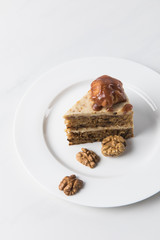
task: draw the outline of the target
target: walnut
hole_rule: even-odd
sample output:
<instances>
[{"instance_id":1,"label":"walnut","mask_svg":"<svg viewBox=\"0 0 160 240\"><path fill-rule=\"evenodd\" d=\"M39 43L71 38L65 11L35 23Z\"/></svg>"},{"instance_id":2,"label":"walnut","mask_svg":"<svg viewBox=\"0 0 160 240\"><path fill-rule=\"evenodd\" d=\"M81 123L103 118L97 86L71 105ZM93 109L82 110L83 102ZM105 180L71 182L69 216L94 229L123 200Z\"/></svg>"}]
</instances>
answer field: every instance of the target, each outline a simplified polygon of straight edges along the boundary
<instances>
[{"instance_id":1,"label":"walnut","mask_svg":"<svg viewBox=\"0 0 160 240\"><path fill-rule=\"evenodd\" d=\"M103 75L95 80L91 83L91 98L93 102L93 107L92 105L93 110L98 111L102 109L102 107L105 107L110 110L114 104L127 101L126 100L126 95L125 95L122 82L119 80L111 77L107 75Z\"/></svg>"},{"instance_id":2,"label":"walnut","mask_svg":"<svg viewBox=\"0 0 160 240\"><path fill-rule=\"evenodd\" d=\"M77 179L75 175L70 175L72 176L67 176L63 178L64 179L60 182L59 186L59 190L65 191L64 192L65 194L69 196L72 195L76 194L83 186L83 181L78 179Z\"/></svg>"},{"instance_id":3,"label":"walnut","mask_svg":"<svg viewBox=\"0 0 160 240\"><path fill-rule=\"evenodd\" d=\"M94 152L90 150L83 148L81 148L82 152L78 152L76 155L76 159L81 163L86 166L90 166L88 167L93 168L96 166L100 159L98 155Z\"/></svg>"},{"instance_id":4,"label":"walnut","mask_svg":"<svg viewBox=\"0 0 160 240\"><path fill-rule=\"evenodd\" d=\"M121 136L115 135L113 136L109 136L104 139L103 138L102 144L102 148L101 150L103 155L106 156L118 156L124 152L125 151L126 143L125 139Z\"/></svg>"}]
</instances>

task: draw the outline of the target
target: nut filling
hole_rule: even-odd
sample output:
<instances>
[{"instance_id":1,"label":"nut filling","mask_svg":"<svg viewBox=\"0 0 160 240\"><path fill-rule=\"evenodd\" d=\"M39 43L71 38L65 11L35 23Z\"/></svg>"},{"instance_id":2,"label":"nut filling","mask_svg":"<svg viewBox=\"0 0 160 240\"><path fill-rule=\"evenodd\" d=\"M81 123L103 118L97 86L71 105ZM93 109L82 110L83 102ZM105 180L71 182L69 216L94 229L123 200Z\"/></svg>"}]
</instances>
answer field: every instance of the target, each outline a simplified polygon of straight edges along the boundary
<instances>
[{"instance_id":1,"label":"nut filling","mask_svg":"<svg viewBox=\"0 0 160 240\"><path fill-rule=\"evenodd\" d=\"M124 152L125 151L126 143L125 139L123 137L116 135L112 136L109 136L104 139L103 138L102 144L102 148L101 150L103 155L106 156L118 156Z\"/></svg>"},{"instance_id":2,"label":"nut filling","mask_svg":"<svg viewBox=\"0 0 160 240\"><path fill-rule=\"evenodd\" d=\"M97 154L90 150L83 148L81 148L82 152L78 152L76 155L76 159L81 163L86 166L91 167L89 168L94 168L100 160L99 156Z\"/></svg>"},{"instance_id":3,"label":"nut filling","mask_svg":"<svg viewBox=\"0 0 160 240\"><path fill-rule=\"evenodd\" d=\"M60 182L59 186L59 190L62 190L65 194L69 196L72 195L76 194L83 186L83 181L78 179L77 179L75 175L70 175L72 176L67 176L63 178L64 179Z\"/></svg>"}]
</instances>

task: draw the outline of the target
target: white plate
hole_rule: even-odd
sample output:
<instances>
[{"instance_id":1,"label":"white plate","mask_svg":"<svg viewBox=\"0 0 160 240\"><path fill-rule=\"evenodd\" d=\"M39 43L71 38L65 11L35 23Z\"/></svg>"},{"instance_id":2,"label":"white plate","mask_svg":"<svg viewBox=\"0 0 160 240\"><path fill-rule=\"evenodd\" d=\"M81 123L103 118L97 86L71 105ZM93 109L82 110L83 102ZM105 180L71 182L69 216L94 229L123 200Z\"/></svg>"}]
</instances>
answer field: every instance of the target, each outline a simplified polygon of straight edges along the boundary
<instances>
[{"instance_id":1,"label":"white plate","mask_svg":"<svg viewBox=\"0 0 160 240\"><path fill-rule=\"evenodd\" d=\"M124 59L106 58L87 58L69 62L56 67L36 81L23 98L17 110L14 127L14 133L16 146L23 163L34 178L56 196L78 204L97 207L107 207L120 206L133 203L144 199L156 193L160 190L160 161L159 157L160 141L160 123L159 115L160 97L159 93L160 85L160 75L148 68L139 64ZM134 108L135 137L127 141L127 150L123 156L116 158L105 158L101 153L101 143L97 143L69 146L67 140L64 130L65 126L63 116L68 109L89 90L90 84L94 79L104 74L107 74L119 79L123 82L125 91L126 91ZM67 197L58 188L59 183L64 176L75 174L86 183L84 187L77 195ZM80 150L82 146L95 151L101 157L101 161L95 169L91 169L80 164L75 158L76 153Z\"/></svg>"}]
</instances>

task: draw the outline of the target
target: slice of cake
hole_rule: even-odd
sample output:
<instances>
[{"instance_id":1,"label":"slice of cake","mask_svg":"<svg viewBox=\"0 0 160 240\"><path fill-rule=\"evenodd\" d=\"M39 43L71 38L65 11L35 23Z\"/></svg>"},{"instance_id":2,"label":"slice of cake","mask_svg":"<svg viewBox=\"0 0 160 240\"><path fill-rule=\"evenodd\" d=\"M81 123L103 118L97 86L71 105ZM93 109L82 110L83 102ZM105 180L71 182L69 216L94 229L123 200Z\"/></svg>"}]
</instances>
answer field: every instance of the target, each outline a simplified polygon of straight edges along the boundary
<instances>
[{"instance_id":1,"label":"slice of cake","mask_svg":"<svg viewBox=\"0 0 160 240\"><path fill-rule=\"evenodd\" d=\"M103 75L92 82L90 91L70 109L67 112L64 116L65 120L66 127L67 139L70 145L91 142L102 141L106 137L110 135L120 135L126 139L132 137L133 137L133 110L128 98L124 92L122 84L119 80L112 78L106 75Z\"/></svg>"}]
</instances>

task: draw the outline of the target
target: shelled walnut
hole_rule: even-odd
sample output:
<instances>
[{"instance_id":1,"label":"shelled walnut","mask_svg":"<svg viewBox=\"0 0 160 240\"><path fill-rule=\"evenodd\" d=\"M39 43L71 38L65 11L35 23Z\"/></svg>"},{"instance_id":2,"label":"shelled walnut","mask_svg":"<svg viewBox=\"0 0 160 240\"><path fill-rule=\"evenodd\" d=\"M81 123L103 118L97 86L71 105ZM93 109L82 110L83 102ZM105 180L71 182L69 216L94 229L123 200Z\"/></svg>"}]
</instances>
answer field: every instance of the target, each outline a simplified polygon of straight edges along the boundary
<instances>
[{"instance_id":1,"label":"shelled walnut","mask_svg":"<svg viewBox=\"0 0 160 240\"><path fill-rule=\"evenodd\" d=\"M62 190L65 194L69 196L72 195L76 194L83 186L83 181L78 179L77 179L75 175L70 175L72 176L67 176L63 178L64 179L60 182L59 186L59 190Z\"/></svg>"},{"instance_id":2,"label":"shelled walnut","mask_svg":"<svg viewBox=\"0 0 160 240\"><path fill-rule=\"evenodd\" d=\"M115 135L113 136L109 136L104 139L103 138L102 144L102 148L101 150L103 155L106 156L118 156L124 152L125 151L126 143L125 139L121 136Z\"/></svg>"},{"instance_id":3,"label":"shelled walnut","mask_svg":"<svg viewBox=\"0 0 160 240\"><path fill-rule=\"evenodd\" d=\"M76 155L76 159L81 163L86 166L89 166L90 168L94 168L100 160L99 156L94 152L90 150L83 148L81 148L82 152L78 152Z\"/></svg>"},{"instance_id":4,"label":"shelled walnut","mask_svg":"<svg viewBox=\"0 0 160 240\"><path fill-rule=\"evenodd\" d=\"M122 82L119 80L111 77L107 75L103 75L95 80L91 83L91 98L93 102L93 107L92 105L93 110L98 111L102 109L102 107L105 107L111 110L113 105L117 103L124 102L126 101L126 97L124 91Z\"/></svg>"}]
</instances>

